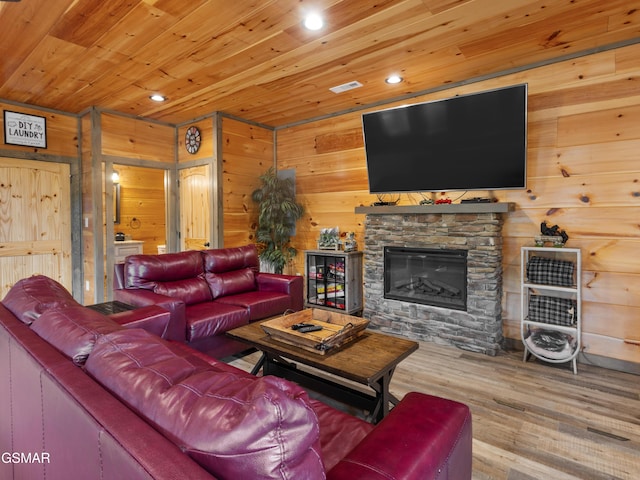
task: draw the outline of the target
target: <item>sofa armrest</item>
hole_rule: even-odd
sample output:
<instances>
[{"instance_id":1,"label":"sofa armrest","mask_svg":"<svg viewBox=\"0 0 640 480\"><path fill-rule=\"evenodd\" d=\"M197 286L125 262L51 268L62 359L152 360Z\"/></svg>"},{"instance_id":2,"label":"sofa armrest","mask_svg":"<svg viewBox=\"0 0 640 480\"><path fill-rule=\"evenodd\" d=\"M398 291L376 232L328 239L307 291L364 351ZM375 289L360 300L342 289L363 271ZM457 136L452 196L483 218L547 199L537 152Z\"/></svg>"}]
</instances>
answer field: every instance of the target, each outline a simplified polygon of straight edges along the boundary
<instances>
[{"instance_id":1,"label":"sofa armrest","mask_svg":"<svg viewBox=\"0 0 640 480\"><path fill-rule=\"evenodd\" d=\"M117 289L123 289L126 287L126 283L124 269L125 263L117 263L114 265L113 286L114 290Z\"/></svg>"},{"instance_id":2,"label":"sofa armrest","mask_svg":"<svg viewBox=\"0 0 640 480\"><path fill-rule=\"evenodd\" d=\"M186 342L186 324L185 303L181 300L171 297L163 295L144 289L131 288L129 289L118 289L114 290L114 299L137 307L144 307L152 305L156 305L164 309L169 311L170 315L169 325L167 326L165 339Z\"/></svg>"},{"instance_id":3,"label":"sofa armrest","mask_svg":"<svg viewBox=\"0 0 640 480\"><path fill-rule=\"evenodd\" d=\"M287 294L291 297L291 309L295 311L303 310L303 278L299 276L286 275L261 272L256 275L257 286L259 291L269 291Z\"/></svg>"},{"instance_id":4,"label":"sofa armrest","mask_svg":"<svg viewBox=\"0 0 640 480\"><path fill-rule=\"evenodd\" d=\"M471 416L468 406L457 402L420 393L412 392L407 394L399 404L350 452L333 468L328 472L327 480L350 480L354 478L372 480L396 478L407 480L427 479L452 480L470 480L472 476L472 443Z\"/></svg>"},{"instance_id":5,"label":"sofa armrest","mask_svg":"<svg viewBox=\"0 0 640 480\"><path fill-rule=\"evenodd\" d=\"M109 315L110 318L120 325L126 328L141 328L162 338L166 338L171 319L170 312L163 308L156 305L152 305Z\"/></svg>"}]
</instances>

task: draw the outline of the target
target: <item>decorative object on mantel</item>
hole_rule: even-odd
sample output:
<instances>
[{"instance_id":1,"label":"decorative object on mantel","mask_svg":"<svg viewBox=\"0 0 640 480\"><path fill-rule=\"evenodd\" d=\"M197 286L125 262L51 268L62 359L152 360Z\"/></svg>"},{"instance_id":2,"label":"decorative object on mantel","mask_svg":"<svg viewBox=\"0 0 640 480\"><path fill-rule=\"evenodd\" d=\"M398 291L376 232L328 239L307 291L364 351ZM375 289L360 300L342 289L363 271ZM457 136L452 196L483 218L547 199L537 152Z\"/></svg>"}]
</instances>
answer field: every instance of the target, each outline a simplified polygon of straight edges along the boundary
<instances>
[{"instance_id":1,"label":"decorative object on mantel","mask_svg":"<svg viewBox=\"0 0 640 480\"><path fill-rule=\"evenodd\" d=\"M343 248L345 252L348 252L357 251L357 242L355 238L355 232L347 232L345 235L345 239L343 244L344 246Z\"/></svg>"},{"instance_id":2,"label":"decorative object on mantel","mask_svg":"<svg viewBox=\"0 0 640 480\"><path fill-rule=\"evenodd\" d=\"M340 250L341 244L339 237L340 235L338 226L333 228L325 228L321 229L319 238L317 242L317 248L320 250Z\"/></svg>"},{"instance_id":3,"label":"decorative object on mantel","mask_svg":"<svg viewBox=\"0 0 640 480\"><path fill-rule=\"evenodd\" d=\"M374 206L390 206L397 205L400 200L400 196L399 194L394 198L392 197L388 194L377 194L377 198L378 200L371 205Z\"/></svg>"},{"instance_id":4,"label":"decorative object on mantel","mask_svg":"<svg viewBox=\"0 0 640 480\"><path fill-rule=\"evenodd\" d=\"M535 245L538 247L544 247L546 243L551 243L555 247L559 248L563 247L566 243L568 241L569 237L565 231L560 229L558 225L548 226L546 221L541 223L541 235L535 237Z\"/></svg>"}]
</instances>

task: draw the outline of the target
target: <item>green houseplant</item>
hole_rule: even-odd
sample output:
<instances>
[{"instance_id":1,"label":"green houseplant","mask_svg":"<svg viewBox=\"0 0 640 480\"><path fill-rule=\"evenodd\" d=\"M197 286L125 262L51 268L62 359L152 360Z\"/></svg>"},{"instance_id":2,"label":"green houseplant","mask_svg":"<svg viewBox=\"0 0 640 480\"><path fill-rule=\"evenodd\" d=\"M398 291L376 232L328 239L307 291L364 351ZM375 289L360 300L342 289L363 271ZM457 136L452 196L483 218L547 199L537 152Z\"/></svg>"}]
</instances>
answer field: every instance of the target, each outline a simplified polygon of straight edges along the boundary
<instances>
[{"instance_id":1,"label":"green houseplant","mask_svg":"<svg viewBox=\"0 0 640 480\"><path fill-rule=\"evenodd\" d=\"M252 200L258 204L258 222L256 234L256 240L258 245L260 258L264 263L272 266L275 273L282 273L286 264L296 255L297 251L290 243L291 235L297 220L301 218L304 212L303 206L296 202L293 179L278 177L276 170L272 167L260 176L261 186L252 192Z\"/></svg>"}]
</instances>

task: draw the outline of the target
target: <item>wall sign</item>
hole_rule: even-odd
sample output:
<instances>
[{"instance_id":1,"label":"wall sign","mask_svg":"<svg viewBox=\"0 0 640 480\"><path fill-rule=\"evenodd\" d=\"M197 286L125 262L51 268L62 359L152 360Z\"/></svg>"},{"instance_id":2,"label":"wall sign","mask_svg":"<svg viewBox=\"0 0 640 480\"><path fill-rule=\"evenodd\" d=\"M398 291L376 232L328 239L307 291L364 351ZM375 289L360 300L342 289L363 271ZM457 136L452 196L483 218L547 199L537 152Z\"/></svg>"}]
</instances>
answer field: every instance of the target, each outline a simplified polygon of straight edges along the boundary
<instances>
[{"instance_id":1,"label":"wall sign","mask_svg":"<svg viewBox=\"0 0 640 480\"><path fill-rule=\"evenodd\" d=\"M46 133L46 117L30 115L22 113L4 110L4 138L5 144L47 148Z\"/></svg>"}]
</instances>

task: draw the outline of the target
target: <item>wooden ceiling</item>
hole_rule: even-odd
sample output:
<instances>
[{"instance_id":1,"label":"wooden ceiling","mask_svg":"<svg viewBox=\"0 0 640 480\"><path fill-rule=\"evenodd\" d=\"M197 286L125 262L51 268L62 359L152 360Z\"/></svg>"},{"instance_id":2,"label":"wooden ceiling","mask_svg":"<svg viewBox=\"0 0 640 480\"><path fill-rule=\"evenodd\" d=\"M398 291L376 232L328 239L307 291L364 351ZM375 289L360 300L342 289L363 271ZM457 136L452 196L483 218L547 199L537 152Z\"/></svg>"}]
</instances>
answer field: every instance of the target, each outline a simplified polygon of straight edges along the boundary
<instances>
[{"instance_id":1,"label":"wooden ceiling","mask_svg":"<svg viewBox=\"0 0 640 480\"><path fill-rule=\"evenodd\" d=\"M217 110L274 127L296 123L493 74L626 43L640 42L640 0L248 0L23 0L19 2L0 2L0 98L77 114L93 106L179 125ZM325 17L325 28L314 33L302 27L302 15L314 8ZM328 88L355 81L364 86L337 95ZM406 79L398 85L387 85L383 79L394 72ZM162 105L148 100L153 92L168 96Z\"/></svg>"}]
</instances>

